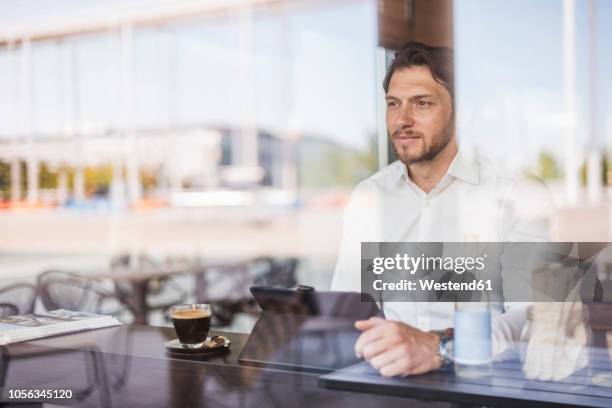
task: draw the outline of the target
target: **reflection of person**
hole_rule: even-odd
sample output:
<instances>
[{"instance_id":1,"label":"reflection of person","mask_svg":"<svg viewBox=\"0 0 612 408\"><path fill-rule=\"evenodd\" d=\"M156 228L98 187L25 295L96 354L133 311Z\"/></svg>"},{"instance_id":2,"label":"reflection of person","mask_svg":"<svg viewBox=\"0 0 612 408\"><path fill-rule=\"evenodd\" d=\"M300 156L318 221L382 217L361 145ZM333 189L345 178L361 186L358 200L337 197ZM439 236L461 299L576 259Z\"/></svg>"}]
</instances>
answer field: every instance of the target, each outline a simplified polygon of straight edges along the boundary
<instances>
[{"instance_id":1,"label":"reflection of person","mask_svg":"<svg viewBox=\"0 0 612 408\"><path fill-rule=\"evenodd\" d=\"M578 301L568 300L564 302L545 302L535 303L529 307L530 322L529 335L522 346L525 350L523 370L527 378L542 380L562 380L588 364L588 353L587 349L589 334L584 315L584 305Z\"/></svg>"},{"instance_id":2,"label":"reflection of person","mask_svg":"<svg viewBox=\"0 0 612 408\"><path fill-rule=\"evenodd\" d=\"M580 242L573 245L569 243L557 243L560 254L569 254L551 267L535 271L540 285L550 287L562 287L557 293L568 293L562 301L548 302L539 302L529 306L528 316L529 324L524 328L522 338L524 354L523 370L527 378L541 380L561 380L586 367L589 361L588 347L591 335L587 317L592 319L582 301L602 301L603 289L597 277L597 257L603 256L609 244L601 242Z\"/></svg>"},{"instance_id":3,"label":"reflection of person","mask_svg":"<svg viewBox=\"0 0 612 408\"><path fill-rule=\"evenodd\" d=\"M546 224L537 222L550 203L541 199L538 208L530 208L528 220L517 215L516 200L521 205L524 194L517 192L523 186L520 181L497 169L483 159L458 146L455 130L453 67L452 51L444 47L432 47L412 41L396 54L383 84L386 94L386 120L389 137L399 159L357 185L346 209L340 254L332 282L332 290L360 291L360 242L433 242L468 241L497 242L546 240ZM452 342L453 303L389 302L383 304L386 319L374 318L356 323L356 327L363 331L355 347L357 355L365 358L385 376L416 374L436 369L447 361L449 346ZM525 308L507 306L493 318L493 352L500 352L519 337L525 318Z\"/></svg>"}]
</instances>

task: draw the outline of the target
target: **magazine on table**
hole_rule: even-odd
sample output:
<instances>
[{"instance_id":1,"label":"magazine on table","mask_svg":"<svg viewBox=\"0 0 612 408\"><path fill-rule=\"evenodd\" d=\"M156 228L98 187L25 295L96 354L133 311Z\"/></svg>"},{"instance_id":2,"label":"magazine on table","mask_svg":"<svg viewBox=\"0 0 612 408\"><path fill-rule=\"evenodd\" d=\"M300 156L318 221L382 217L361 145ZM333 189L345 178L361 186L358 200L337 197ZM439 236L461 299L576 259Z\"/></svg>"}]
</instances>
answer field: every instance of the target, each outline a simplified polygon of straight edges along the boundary
<instances>
[{"instance_id":1,"label":"magazine on table","mask_svg":"<svg viewBox=\"0 0 612 408\"><path fill-rule=\"evenodd\" d=\"M120 325L121 323L115 318L109 315L102 315L58 309L53 311L12 316L0 318L0 345L41 338L61 334Z\"/></svg>"}]
</instances>

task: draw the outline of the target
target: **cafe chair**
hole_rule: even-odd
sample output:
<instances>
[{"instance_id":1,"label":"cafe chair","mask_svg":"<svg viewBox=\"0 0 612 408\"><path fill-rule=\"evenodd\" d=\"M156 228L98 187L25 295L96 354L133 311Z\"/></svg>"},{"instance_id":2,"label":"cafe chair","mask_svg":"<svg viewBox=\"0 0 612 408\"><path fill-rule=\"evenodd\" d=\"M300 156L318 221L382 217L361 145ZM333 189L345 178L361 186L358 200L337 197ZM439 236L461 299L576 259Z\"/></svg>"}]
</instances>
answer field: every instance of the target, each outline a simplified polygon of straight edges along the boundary
<instances>
[{"instance_id":1,"label":"cafe chair","mask_svg":"<svg viewBox=\"0 0 612 408\"><path fill-rule=\"evenodd\" d=\"M248 287L255 286L260 286L282 288L294 288L298 285L297 278L297 270L299 262L297 258L281 258L261 257L253 260L253 278L248 282ZM249 291L246 297L241 302L239 306L239 312L256 316L260 314L260 310Z\"/></svg>"},{"instance_id":2,"label":"cafe chair","mask_svg":"<svg viewBox=\"0 0 612 408\"><path fill-rule=\"evenodd\" d=\"M298 258L286 258L276 259L269 257L262 257L254 260L254 262L262 262L267 263L267 267L263 272L256 275L254 281L254 285L259 286L290 288L297 286L297 278L296 273L298 265Z\"/></svg>"},{"instance_id":3,"label":"cafe chair","mask_svg":"<svg viewBox=\"0 0 612 408\"><path fill-rule=\"evenodd\" d=\"M247 298L250 279L249 263L238 263L224 265L206 266L199 268L196 272L195 296L198 303L206 303L211 304L213 312L212 316L211 325L215 327L224 327L229 326L232 322L236 313L240 312L240 305L243 300Z\"/></svg>"},{"instance_id":4,"label":"cafe chair","mask_svg":"<svg viewBox=\"0 0 612 408\"><path fill-rule=\"evenodd\" d=\"M0 303L0 318L17 315L19 314L19 312L16 306L12 304L8 303Z\"/></svg>"},{"instance_id":5,"label":"cafe chair","mask_svg":"<svg viewBox=\"0 0 612 408\"><path fill-rule=\"evenodd\" d=\"M231 325L237 313L244 313L252 315L258 315L260 311L248 289L252 286L264 286L289 288L297 286L296 272L298 260L294 258L282 259L275 259L271 257L259 257L248 261L234 264L211 266L205 266L196 273L196 298L198 302L211 304L213 308L213 319L211 323L217 327L225 327Z\"/></svg>"},{"instance_id":6,"label":"cafe chair","mask_svg":"<svg viewBox=\"0 0 612 408\"><path fill-rule=\"evenodd\" d=\"M112 315L122 320L126 320L125 313L129 309L114 292L106 287L97 279L62 270L48 270L37 276L37 283L38 293L42 303L46 310L64 309L91 313Z\"/></svg>"},{"instance_id":7,"label":"cafe chair","mask_svg":"<svg viewBox=\"0 0 612 408\"><path fill-rule=\"evenodd\" d=\"M31 313L33 312L37 294L36 286L26 283L16 283L0 289L0 318L13 315Z\"/></svg>"},{"instance_id":8,"label":"cafe chair","mask_svg":"<svg viewBox=\"0 0 612 408\"><path fill-rule=\"evenodd\" d=\"M147 285L147 312L154 311L164 311L173 305L187 302L190 293L182 287L174 277L169 275L149 279ZM145 271L154 270L162 270L168 266L156 261L150 257L144 254L139 255L137 261L137 266L129 254L120 254L111 259L111 270L114 272L141 270ZM130 282L117 280L114 283L116 291L121 298L127 300L132 296L133 288Z\"/></svg>"},{"instance_id":9,"label":"cafe chair","mask_svg":"<svg viewBox=\"0 0 612 408\"><path fill-rule=\"evenodd\" d=\"M76 401L83 401L97 390L101 407L111 407L110 396L110 390L106 371L103 356L94 349L84 350L80 351L56 348L25 347L13 349L1 346L0 349L0 389L4 386L10 374L11 361L39 358L52 355L70 355L78 354L82 355L84 364L83 377L85 383L83 387L78 387L73 390L73 394Z\"/></svg>"},{"instance_id":10,"label":"cafe chair","mask_svg":"<svg viewBox=\"0 0 612 408\"><path fill-rule=\"evenodd\" d=\"M112 315L122 320L126 320L125 313L130 309L114 292L97 279L66 271L58 270L50 270L44 272L37 277L38 292L43 305L47 310L64 309L91 313ZM100 394L102 406L111 406L108 396L110 388L117 389L121 388L125 383L129 365L129 358L126 353L115 355L105 356L92 350L86 352L85 362L86 366L87 388L77 391L76 396L79 400L84 399L97 389ZM114 342L125 343L124 347L130 347L128 339L113 338Z\"/></svg>"},{"instance_id":11,"label":"cafe chair","mask_svg":"<svg viewBox=\"0 0 612 408\"><path fill-rule=\"evenodd\" d=\"M40 274L37 278L37 285L25 284L16 284L0 289L0 316L29 313L33 312L37 294L39 294L43 305L48 310L65 309L96 313L100 313L105 311L101 306L102 301L112 298L112 294L107 293L96 287L94 281L70 272L52 270ZM83 354L85 384L83 388L75 389L74 396L77 401L83 401L95 391L99 393L101 406L110 407L108 377L102 355L93 350L76 351L72 350L30 348L26 347L18 348L11 352L9 348L0 347L0 388L5 382L7 377L10 373L10 362L14 360L20 360L55 354Z\"/></svg>"}]
</instances>

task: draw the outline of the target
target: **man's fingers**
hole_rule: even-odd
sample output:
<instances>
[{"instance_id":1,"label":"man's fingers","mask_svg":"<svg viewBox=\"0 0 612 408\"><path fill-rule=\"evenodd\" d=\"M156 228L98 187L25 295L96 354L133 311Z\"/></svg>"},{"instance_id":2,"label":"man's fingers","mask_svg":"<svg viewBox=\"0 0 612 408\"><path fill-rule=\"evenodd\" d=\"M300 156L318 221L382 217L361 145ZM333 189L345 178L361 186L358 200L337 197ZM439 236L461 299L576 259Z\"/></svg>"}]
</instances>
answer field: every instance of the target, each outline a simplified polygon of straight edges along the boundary
<instances>
[{"instance_id":1,"label":"man's fingers","mask_svg":"<svg viewBox=\"0 0 612 408\"><path fill-rule=\"evenodd\" d=\"M363 350L366 345L374 341L384 338L387 334L385 329L386 325L380 324L367 330L362 333L359 337L355 345L355 353L360 359L363 355Z\"/></svg>"},{"instance_id":2,"label":"man's fingers","mask_svg":"<svg viewBox=\"0 0 612 408\"><path fill-rule=\"evenodd\" d=\"M398 347L387 347L384 352L379 353L370 359L367 359L373 367L380 371L384 367L392 364L396 360L401 357L401 353L398 351Z\"/></svg>"},{"instance_id":3,"label":"man's fingers","mask_svg":"<svg viewBox=\"0 0 612 408\"><path fill-rule=\"evenodd\" d=\"M383 337L365 344L361 352L362 356L368 361L382 353L395 347L401 342L401 338L397 336L393 335L387 335Z\"/></svg>"},{"instance_id":4,"label":"man's fingers","mask_svg":"<svg viewBox=\"0 0 612 408\"><path fill-rule=\"evenodd\" d=\"M413 356L413 351L406 345L396 345L391 347L386 351L376 356L369 361L371 365L375 368L385 377L402 376L425 373L433 369L429 361L420 361Z\"/></svg>"},{"instance_id":5,"label":"man's fingers","mask_svg":"<svg viewBox=\"0 0 612 408\"><path fill-rule=\"evenodd\" d=\"M380 324L386 322L386 320L378 317L372 317L366 320L356 321L355 323L355 327L360 330L363 331L367 330Z\"/></svg>"},{"instance_id":6,"label":"man's fingers","mask_svg":"<svg viewBox=\"0 0 612 408\"><path fill-rule=\"evenodd\" d=\"M363 332L359 337L355 345L355 352L358 357L363 357L385 377L402 376L427 372L438 367L440 358L431 350L432 336L408 325L394 321L388 321L380 319L371 319L367 322L374 325Z\"/></svg>"},{"instance_id":7,"label":"man's fingers","mask_svg":"<svg viewBox=\"0 0 612 408\"><path fill-rule=\"evenodd\" d=\"M411 359L409 355L399 348L395 348L394 350L389 351L390 356L384 358L388 358L389 363L382 366L379 370L380 374L385 377L391 377L401 375L406 375L410 373Z\"/></svg>"}]
</instances>

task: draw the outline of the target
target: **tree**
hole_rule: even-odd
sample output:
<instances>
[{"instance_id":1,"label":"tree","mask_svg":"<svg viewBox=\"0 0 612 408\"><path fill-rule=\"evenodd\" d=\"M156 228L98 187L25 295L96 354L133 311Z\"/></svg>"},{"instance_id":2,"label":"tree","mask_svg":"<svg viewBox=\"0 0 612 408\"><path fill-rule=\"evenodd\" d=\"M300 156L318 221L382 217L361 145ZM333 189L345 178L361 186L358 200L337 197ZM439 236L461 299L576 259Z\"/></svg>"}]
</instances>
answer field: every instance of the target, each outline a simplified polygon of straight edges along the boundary
<instances>
[{"instance_id":1,"label":"tree","mask_svg":"<svg viewBox=\"0 0 612 408\"><path fill-rule=\"evenodd\" d=\"M547 152L541 152L539 156L536 174L540 179L545 180L560 179L562 175L556 160L553 155Z\"/></svg>"}]
</instances>

